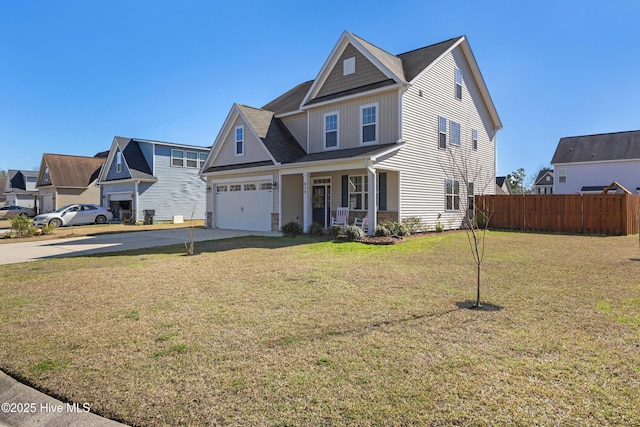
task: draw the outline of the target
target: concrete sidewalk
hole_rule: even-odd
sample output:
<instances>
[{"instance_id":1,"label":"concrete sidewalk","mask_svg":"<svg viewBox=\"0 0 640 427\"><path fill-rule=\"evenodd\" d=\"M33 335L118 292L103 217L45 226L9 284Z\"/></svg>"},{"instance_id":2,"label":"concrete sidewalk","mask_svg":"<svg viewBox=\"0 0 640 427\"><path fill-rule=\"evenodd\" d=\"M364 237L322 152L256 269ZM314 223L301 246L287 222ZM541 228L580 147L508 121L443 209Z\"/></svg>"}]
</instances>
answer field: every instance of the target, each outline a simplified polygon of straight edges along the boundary
<instances>
[{"instance_id":1,"label":"concrete sidewalk","mask_svg":"<svg viewBox=\"0 0 640 427\"><path fill-rule=\"evenodd\" d=\"M97 427L116 427L125 425L99 416L91 412L91 402L79 402L72 404L64 403L21 383L0 371L0 427L29 427L33 426L46 427L88 426Z\"/></svg>"},{"instance_id":2,"label":"concrete sidewalk","mask_svg":"<svg viewBox=\"0 0 640 427\"><path fill-rule=\"evenodd\" d=\"M164 229L135 232L129 232L61 239L25 242L19 242L0 245L0 264L7 264L38 260L40 259L87 255L177 244L183 244L189 241L188 228ZM262 232L238 230L230 230L194 228L194 241L204 241L253 235L260 236L282 236L276 232Z\"/></svg>"}]
</instances>

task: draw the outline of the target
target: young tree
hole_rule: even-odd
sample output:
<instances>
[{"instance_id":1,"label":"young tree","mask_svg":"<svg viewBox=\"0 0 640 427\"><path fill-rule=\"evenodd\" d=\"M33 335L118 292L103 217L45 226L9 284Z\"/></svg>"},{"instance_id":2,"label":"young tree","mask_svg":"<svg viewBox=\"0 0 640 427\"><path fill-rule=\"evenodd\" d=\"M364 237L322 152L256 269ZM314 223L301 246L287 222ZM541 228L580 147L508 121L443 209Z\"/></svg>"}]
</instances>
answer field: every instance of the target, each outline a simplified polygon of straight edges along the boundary
<instances>
[{"instance_id":1,"label":"young tree","mask_svg":"<svg viewBox=\"0 0 640 427\"><path fill-rule=\"evenodd\" d=\"M524 181L526 175L524 168L519 168L515 171L514 171L507 175L507 178L513 194L525 194Z\"/></svg>"},{"instance_id":2,"label":"young tree","mask_svg":"<svg viewBox=\"0 0 640 427\"><path fill-rule=\"evenodd\" d=\"M475 264L476 274L476 300L473 308L481 307L481 277L482 265L485 254L485 239L492 211L489 206L475 206L475 195L486 194L490 185L495 185L495 175L484 170L476 152L459 146L450 146L447 148L448 166L441 165L446 175L453 174L453 179L462 183L462 187L467 193L466 201L461 202L462 212L461 224L466 233L471 254Z\"/></svg>"}]
</instances>

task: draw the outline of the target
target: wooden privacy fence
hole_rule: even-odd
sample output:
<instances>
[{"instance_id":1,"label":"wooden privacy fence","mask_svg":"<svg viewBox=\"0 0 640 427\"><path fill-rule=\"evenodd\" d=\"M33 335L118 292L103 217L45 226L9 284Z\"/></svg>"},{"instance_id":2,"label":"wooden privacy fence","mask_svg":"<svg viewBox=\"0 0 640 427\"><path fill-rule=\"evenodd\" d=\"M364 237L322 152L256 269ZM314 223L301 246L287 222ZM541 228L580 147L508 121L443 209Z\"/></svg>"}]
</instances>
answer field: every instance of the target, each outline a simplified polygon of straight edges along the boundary
<instances>
[{"instance_id":1,"label":"wooden privacy fence","mask_svg":"<svg viewBox=\"0 0 640 427\"><path fill-rule=\"evenodd\" d=\"M605 235L624 235L639 233L640 195L626 194L591 194L543 195L476 195L476 209L483 211L489 216L489 228L498 229L513 229L552 232L560 232Z\"/></svg>"}]
</instances>

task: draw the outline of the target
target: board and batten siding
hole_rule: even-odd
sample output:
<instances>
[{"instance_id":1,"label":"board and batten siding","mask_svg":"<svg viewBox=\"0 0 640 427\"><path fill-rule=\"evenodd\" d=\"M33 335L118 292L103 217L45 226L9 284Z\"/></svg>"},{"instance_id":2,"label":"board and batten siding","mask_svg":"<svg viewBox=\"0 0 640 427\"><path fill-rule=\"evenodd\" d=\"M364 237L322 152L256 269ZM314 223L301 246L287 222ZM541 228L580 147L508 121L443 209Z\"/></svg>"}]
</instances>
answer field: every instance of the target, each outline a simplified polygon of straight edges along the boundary
<instances>
[{"instance_id":1,"label":"board and batten siding","mask_svg":"<svg viewBox=\"0 0 640 427\"><path fill-rule=\"evenodd\" d=\"M303 179L301 174L295 174L291 175L283 175L281 184L282 192L282 214L280 219L281 225L287 224L289 222L293 221L303 225L303 204L304 200L303 183Z\"/></svg>"},{"instance_id":2,"label":"board and batten siding","mask_svg":"<svg viewBox=\"0 0 640 427\"><path fill-rule=\"evenodd\" d=\"M155 221L170 221L174 215L182 215L186 221L191 218L196 219L205 219L206 184L198 176L199 168L175 167L171 166L171 146L161 145L155 145L154 153L154 169L158 181L154 183L139 183L138 188L138 218L143 218L145 210L155 210ZM206 153L208 151L195 148L187 150Z\"/></svg>"},{"instance_id":3,"label":"board and batten siding","mask_svg":"<svg viewBox=\"0 0 640 427\"><path fill-rule=\"evenodd\" d=\"M241 117L238 117L230 128L231 130L223 141L218 154L213 163L213 167L256 162L272 160L271 159L249 125L244 122ZM244 155L235 156L235 128L240 125L244 125Z\"/></svg>"},{"instance_id":4,"label":"board and batten siding","mask_svg":"<svg viewBox=\"0 0 640 427\"><path fill-rule=\"evenodd\" d=\"M554 165L554 194L575 194L581 192L582 187L587 186L607 186L616 181L632 193L637 194L640 187L640 159L626 161L606 161L577 164L558 164ZM559 172L562 169L566 170L566 182L561 183Z\"/></svg>"},{"instance_id":5,"label":"board and batten siding","mask_svg":"<svg viewBox=\"0 0 640 427\"><path fill-rule=\"evenodd\" d=\"M307 142L307 112L300 113L280 118L282 122L288 129L300 145L306 152Z\"/></svg>"},{"instance_id":6,"label":"board and batten siding","mask_svg":"<svg viewBox=\"0 0 640 427\"><path fill-rule=\"evenodd\" d=\"M457 47L435 64L425 73L413 81L411 86L402 96L402 139L406 141L404 147L395 155L381 162L380 167L388 166L400 170L400 219L408 217L420 217L432 230L438 221L448 228L459 228L467 203L467 191L461 179L454 174L449 149L456 155L459 163L461 157L466 158L470 167L469 175L475 175L477 164L480 169L481 177L475 185L475 193L495 194L495 129L488 110L461 49ZM460 200L461 210L456 212L446 211L445 178L459 179L461 183ZM438 116L447 118L447 150L439 149ZM461 145L450 146L450 121L455 121L461 125ZM462 71L463 77L462 101L455 97L455 67ZM471 149L473 128L478 131L478 151Z\"/></svg>"},{"instance_id":7,"label":"board and batten siding","mask_svg":"<svg viewBox=\"0 0 640 427\"><path fill-rule=\"evenodd\" d=\"M361 108L366 105L378 103L377 118L378 124L378 144L386 144L396 142L399 138L399 114L398 110L399 100L399 93L396 89L391 91L319 107L309 110L309 153L324 151L324 114L338 111L339 115L338 133L339 137L339 149L360 148Z\"/></svg>"}]
</instances>

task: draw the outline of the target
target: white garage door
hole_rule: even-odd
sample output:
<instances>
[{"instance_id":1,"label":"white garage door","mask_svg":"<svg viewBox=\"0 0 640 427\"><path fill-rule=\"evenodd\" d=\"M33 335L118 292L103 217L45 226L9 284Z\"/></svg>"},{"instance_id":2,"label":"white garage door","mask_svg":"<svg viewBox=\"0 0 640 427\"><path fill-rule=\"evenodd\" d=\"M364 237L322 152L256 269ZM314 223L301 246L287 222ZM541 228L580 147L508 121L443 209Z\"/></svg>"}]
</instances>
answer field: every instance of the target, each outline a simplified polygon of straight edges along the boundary
<instances>
[{"instance_id":1,"label":"white garage door","mask_svg":"<svg viewBox=\"0 0 640 427\"><path fill-rule=\"evenodd\" d=\"M229 229L263 231L271 231L271 217L273 202L273 190L270 182L243 182L230 184L220 184L216 186L215 215L216 227L220 228Z\"/></svg>"},{"instance_id":2,"label":"white garage door","mask_svg":"<svg viewBox=\"0 0 640 427\"><path fill-rule=\"evenodd\" d=\"M52 194L43 194L41 197L41 205L40 205L38 213L48 213L54 211L54 195Z\"/></svg>"}]
</instances>

